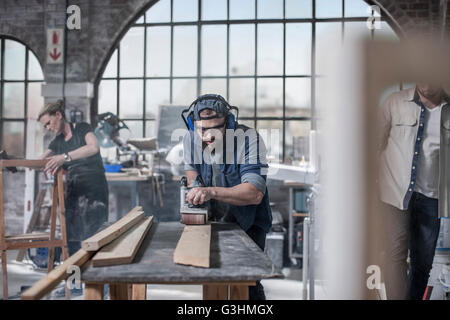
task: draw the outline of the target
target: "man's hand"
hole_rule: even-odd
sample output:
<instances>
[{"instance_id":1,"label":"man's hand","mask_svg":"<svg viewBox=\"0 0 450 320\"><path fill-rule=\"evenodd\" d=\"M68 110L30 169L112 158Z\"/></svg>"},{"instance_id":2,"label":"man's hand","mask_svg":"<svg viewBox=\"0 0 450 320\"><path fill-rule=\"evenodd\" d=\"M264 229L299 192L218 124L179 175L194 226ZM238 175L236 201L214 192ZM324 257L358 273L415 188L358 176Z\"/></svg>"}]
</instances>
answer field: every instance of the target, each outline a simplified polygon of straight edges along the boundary
<instances>
[{"instance_id":1,"label":"man's hand","mask_svg":"<svg viewBox=\"0 0 450 320\"><path fill-rule=\"evenodd\" d=\"M46 158L49 159L44 169L45 174L46 173L49 172L53 175L56 170L65 163L65 159L63 154L59 155L57 155Z\"/></svg>"},{"instance_id":2,"label":"man's hand","mask_svg":"<svg viewBox=\"0 0 450 320\"><path fill-rule=\"evenodd\" d=\"M206 187L198 187L190 190L186 196L186 201L191 204L196 205L200 205L213 198L213 194L210 188Z\"/></svg>"}]
</instances>

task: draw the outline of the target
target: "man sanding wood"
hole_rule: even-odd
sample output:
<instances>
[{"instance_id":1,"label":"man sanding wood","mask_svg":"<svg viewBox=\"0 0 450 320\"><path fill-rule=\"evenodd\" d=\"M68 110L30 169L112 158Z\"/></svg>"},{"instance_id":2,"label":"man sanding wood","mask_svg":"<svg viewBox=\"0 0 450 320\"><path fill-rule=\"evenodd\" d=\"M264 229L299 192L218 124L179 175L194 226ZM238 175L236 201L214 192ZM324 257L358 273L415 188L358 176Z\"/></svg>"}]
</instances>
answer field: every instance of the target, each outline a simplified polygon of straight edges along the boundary
<instances>
[{"instance_id":1,"label":"man sanding wood","mask_svg":"<svg viewBox=\"0 0 450 320\"><path fill-rule=\"evenodd\" d=\"M219 95L211 94L202 95L192 103L189 109L185 110L188 114L184 120L189 130L183 139L185 171L189 186L193 187L185 197L190 204L197 205L209 204L212 215L212 220L219 220L227 222L236 222L263 251L264 251L266 234L270 229L272 222L272 215L269 203L269 197L266 185L267 165L265 145L258 133L253 129L237 123L232 110L237 108L229 105L225 99ZM251 300L266 299L262 285L258 281L256 286L250 288L249 296Z\"/></svg>"}]
</instances>

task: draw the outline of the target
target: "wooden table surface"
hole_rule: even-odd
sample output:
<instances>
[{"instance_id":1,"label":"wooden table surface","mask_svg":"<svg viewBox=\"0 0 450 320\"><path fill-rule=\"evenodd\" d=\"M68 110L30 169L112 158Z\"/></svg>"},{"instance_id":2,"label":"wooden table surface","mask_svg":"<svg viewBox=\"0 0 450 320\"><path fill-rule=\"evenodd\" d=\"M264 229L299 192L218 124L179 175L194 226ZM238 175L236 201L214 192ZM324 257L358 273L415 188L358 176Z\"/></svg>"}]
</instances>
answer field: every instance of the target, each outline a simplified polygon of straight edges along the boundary
<instances>
[{"instance_id":1,"label":"wooden table surface","mask_svg":"<svg viewBox=\"0 0 450 320\"><path fill-rule=\"evenodd\" d=\"M211 299L211 291L215 291L213 295L228 285L236 284L242 285L246 288L250 285L254 285L257 280L272 278L283 278L282 273L273 264L266 254L248 237L246 233L235 224L223 223L212 223L211 238L211 268L203 268L174 264L173 259L173 253L185 225L178 222L161 222L154 223L142 244L132 264L94 268L93 266L88 266L81 274L81 281L90 284L90 288L107 283L112 284L204 284L204 299L207 293ZM122 286L122 290L127 290Z\"/></svg>"}]
</instances>

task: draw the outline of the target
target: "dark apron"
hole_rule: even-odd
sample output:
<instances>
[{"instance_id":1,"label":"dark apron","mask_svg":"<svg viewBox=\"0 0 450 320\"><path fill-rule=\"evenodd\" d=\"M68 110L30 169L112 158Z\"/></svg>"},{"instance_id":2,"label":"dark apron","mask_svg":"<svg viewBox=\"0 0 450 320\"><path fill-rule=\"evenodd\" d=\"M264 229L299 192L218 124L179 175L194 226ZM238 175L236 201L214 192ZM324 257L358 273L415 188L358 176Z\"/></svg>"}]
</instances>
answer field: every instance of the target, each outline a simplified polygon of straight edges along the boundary
<instances>
[{"instance_id":1,"label":"dark apron","mask_svg":"<svg viewBox=\"0 0 450 320\"><path fill-rule=\"evenodd\" d=\"M66 208L66 225L68 241L81 241L95 234L103 223L107 221L108 217L108 188L105 176L102 172L98 174L76 174L68 175L67 184L67 190L65 202Z\"/></svg>"},{"instance_id":2,"label":"dark apron","mask_svg":"<svg viewBox=\"0 0 450 320\"><path fill-rule=\"evenodd\" d=\"M89 171L85 173L81 167L70 168L69 166L66 178L66 185L67 185L65 202L66 212L66 223L67 237L68 241L82 241L96 233L102 224L108 220L108 187L104 172L95 172ZM74 129L71 123L72 134L78 148L84 145L77 134L74 134Z\"/></svg>"}]
</instances>

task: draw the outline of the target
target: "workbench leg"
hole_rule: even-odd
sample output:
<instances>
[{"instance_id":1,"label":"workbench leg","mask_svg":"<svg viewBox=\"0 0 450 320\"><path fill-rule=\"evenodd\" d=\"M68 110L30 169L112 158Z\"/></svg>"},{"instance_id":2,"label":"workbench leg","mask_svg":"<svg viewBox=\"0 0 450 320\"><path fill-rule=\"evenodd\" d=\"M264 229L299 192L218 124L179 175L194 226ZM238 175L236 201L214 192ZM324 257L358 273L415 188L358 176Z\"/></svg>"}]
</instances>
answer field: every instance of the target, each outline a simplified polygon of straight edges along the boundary
<instances>
[{"instance_id":1,"label":"workbench leg","mask_svg":"<svg viewBox=\"0 0 450 320\"><path fill-rule=\"evenodd\" d=\"M104 284L85 283L84 294L84 300L103 300L104 292Z\"/></svg>"},{"instance_id":2,"label":"workbench leg","mask_svg":"<svg viewBox=\"0 0 450 320\"><path fill-rule=\"evenodd\" d=\"M249 286L247 285L230 285L230 300L249 300Z\"/></svg>"},{"instance_id":3,"label":"workbench leg","mask_svg":"<svg viewBox=\"0 0 450 320\"><path fill-rule=\"evenodd\" d=\"M109 284L109 290L110 300L128 300L129 298L129 290L131 285L127 283L115 283L113 284Z\"/></svg>"},{"instance_id":4,"label":"workbench leg","mask_svg":"<svg viewBox=\"0 0 450 320\"><path fill-rule=\"evenodd\" d=\"M134 300L146 300L146 284L133 284L132 287L131 299Z\"/></svg>"},{"instance_id":5,"label":"workbench leg","mask_svg":"<svg viewBox=\"0 0 450 320\"><path fill-rule=\"evenodd\" d=\"M7 272L7 259L6 250L2 250L1 254L2 266L2 272L3 290L3 300L7 300L8 298L8 291Z\"/></svg>"},{"instance_id":6,"label":"workbench leg","mask_svg":"<svg viewBox=\"0 0 450 320\"><path fill-rule=\"evenodd\" d=\"M228 300L228 285L218 285L214 284L209 285L205 284L203 286L203 300Z\"/></svg>"}]
</instances>

